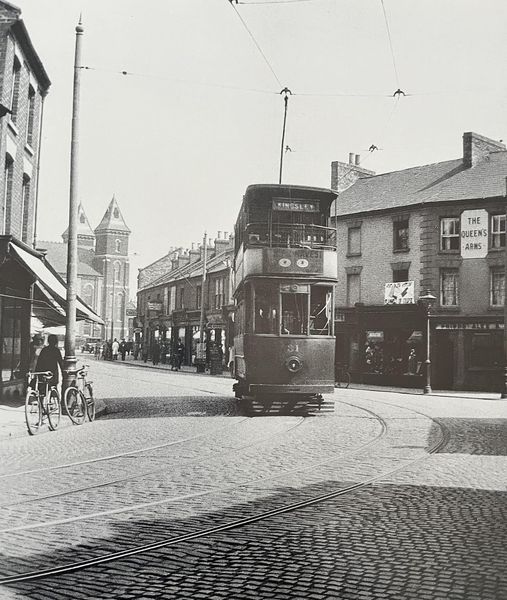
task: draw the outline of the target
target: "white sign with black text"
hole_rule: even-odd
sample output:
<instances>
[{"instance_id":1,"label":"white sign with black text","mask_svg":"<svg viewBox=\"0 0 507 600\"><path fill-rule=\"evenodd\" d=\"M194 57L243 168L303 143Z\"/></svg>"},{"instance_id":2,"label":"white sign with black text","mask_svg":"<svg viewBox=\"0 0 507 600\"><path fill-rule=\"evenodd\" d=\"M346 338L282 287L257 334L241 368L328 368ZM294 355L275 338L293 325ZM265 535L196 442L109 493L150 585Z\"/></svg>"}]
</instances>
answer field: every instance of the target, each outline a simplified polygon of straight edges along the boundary
<instances>
[{"instance_id":1,"label":"white sign with black text","mask_svg":"<svg viewBox=\"0 0 507 600\"><path fill-rule=\"evenodd\" d=\"M395 304L414 304L414 281L406 281L404 282L395 282L385 283L384 305Z\"/></svg>"},{"instance_id":2,"label":"white sign with black text","mask_svg":"<svg viewBox=\"0 0 507 600\"><path fill-rule=\"evenodd\" d=\"M482 209L464 211L461 215L460 231L461 243L461 255L463 259L474 258L485 258L488 252L488 237L489 223L488 212Z\"/></svg>"}]
</instances>

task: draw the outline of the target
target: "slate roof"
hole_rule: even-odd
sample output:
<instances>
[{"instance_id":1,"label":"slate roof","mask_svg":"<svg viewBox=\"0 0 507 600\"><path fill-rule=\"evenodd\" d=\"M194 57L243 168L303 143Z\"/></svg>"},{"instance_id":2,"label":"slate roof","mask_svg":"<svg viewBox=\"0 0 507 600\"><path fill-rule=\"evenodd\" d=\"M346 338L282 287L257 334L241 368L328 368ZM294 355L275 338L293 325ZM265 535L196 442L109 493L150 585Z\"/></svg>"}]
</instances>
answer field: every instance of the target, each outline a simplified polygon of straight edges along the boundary
<instances>
[{"instance_id":1,"label":"slate roof","mask_svg":"<svg viewBox=\"0 0 507 600\"><path fill-rule=\"evenodd\" d=\"M47 250L46 257L48 261L59 274L65 279L67 270L67 244L58 242L46 241L41 241L37 243L39 249ZM102 277L102 274L95 270L93 266L93 261L95 254L93 248L78 248L78 276L84 277L88 276L95 277Z\"/></svg>"},{"instance_id":2,"label":"slate roof","mask_svg":"<svg viewBox=\"0 0 507 600\"><path fill-rule=\"evenodd\" d=\"M114 195L101 221L95 230L96 233L102 231L119 231L129 233L131 232L124 220L115 197Z\"/></svg>"},{"instance_id":3,"label":"slate roof","mask_svg":"<svg viewBox=\"0 0 507 600\"><path fill-rule=\"evenodd\" d=\"M78 216L77 237L81 236L95 239L95 235L90 225L87 217L83 207L81 203L79 203L78 210ZM68 227L62 235L64 239L68 239Z\"/></svg>"},{"instance_id":4,"label":"slate roof","mask_svg":"<svg viewBox=\"0 0 507 600\"><path fill-rule=\"evenodd\" d=\"M157 287L171 282L175 282L185 278L190 278L198 276L202 276L203 266L203 261L201 259L192 263L183 266L177 269L169 271L158 279L141 288L138 292ZM208 254L206 269L207 274L219 272L225 269L227 265L227 260L232 258L233 252L233 248L228 248L211 257Z\"/></svg>"},{"instance_id":5,"label":"slate roof","mask_svg":"<svg viewBox=\"0 0 507 600\"><path fill-rule=\"evenodd\" d=\"M475 166L469 168L465 167L461 158L454 160L416 167L360 179L340 194L337 201L337 215L342 216L429 203L452 202L463 200L478 200L505 196L507 171L507 151L496 151L491 153ZM334 206L330 213L334 216Z\"/></svg>"}]
</instances>

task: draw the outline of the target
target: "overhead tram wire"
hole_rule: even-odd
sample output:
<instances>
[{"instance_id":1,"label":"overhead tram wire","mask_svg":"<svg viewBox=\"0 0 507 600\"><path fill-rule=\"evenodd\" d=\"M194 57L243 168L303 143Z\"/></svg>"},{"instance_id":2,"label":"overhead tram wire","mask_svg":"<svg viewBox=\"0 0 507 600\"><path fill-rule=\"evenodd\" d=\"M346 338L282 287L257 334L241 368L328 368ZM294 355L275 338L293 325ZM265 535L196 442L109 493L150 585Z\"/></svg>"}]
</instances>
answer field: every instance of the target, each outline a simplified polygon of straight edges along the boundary
<instances>
[{"instance_id":1,"label":"overhead tram wire","mask_svg":"<svg viewBox=\"0 0 507 600\"><path fill-rule=\"evenodd\" d=\"M267 66L274 77L280 88L283 88L283 85L277 75L265 54L256 39L252 32L243 18L237 9L235 4L231 2L230 3L245 29L251 38L262 57Z\"/></svg>"},{"instance_id":2,"label":"overhead tram wire","mask_svg":"<svg viewBox=\"0 0 507 600\"><path fill-rule=\"evenodd\" d=\"M380 0L383 12L387 33L390 49L393 65L396 80L397 88L398 88L395 94L401 92L398 73L393 46L389 23L384 3L384 0Z\"/></svg>"}]
</instances>

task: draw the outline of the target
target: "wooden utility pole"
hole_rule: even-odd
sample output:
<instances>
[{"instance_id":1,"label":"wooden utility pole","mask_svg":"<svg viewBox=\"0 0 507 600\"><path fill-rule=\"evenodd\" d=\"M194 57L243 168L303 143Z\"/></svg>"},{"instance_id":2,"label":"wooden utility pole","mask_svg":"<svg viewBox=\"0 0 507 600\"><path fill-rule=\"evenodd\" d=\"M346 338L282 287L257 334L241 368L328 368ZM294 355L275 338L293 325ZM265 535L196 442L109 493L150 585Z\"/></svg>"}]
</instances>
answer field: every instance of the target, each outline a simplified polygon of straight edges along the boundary
<instances>
[{"instance_id":1,"label":"wooden utility pole","mask_svg":"<svg viewBox=\"0 0 507 600\"><path fill-rule=\"evenodd\" d=\"M76 366L75 344L76 324L77 267L77 238L78 216L78 186L79 110L81 63L81 43L84 30L80 21L76 27L73 96L70 166L69 222L68 231L67 280L67 304L66 319L65 352L63 380L64 389L74 377L66 372L70 370L75 370Z\"/></svg>"}]
</instances>

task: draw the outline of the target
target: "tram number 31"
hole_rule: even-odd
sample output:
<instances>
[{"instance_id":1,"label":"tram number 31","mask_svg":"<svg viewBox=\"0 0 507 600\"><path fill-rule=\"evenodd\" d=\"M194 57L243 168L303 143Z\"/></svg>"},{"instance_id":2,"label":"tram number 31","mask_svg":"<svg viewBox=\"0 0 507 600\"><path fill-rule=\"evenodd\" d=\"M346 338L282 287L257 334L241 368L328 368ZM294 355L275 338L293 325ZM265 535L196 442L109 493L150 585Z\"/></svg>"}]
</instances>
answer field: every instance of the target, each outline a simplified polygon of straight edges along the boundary
<instances>
[{"instance_id":1,"label":"tram number 31","mask_svg":"<svg viewBox=\"0 0 507 600\"><path fill-rule=\"evenodd\" d=\"M292 344L288 344L287 348L288 352L293 353L297 352L299 351L299 347L298 344L294 343L290 343Z\"/></svg>"}]
</instances>

